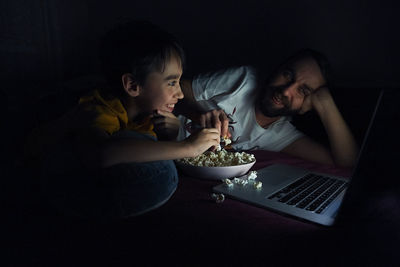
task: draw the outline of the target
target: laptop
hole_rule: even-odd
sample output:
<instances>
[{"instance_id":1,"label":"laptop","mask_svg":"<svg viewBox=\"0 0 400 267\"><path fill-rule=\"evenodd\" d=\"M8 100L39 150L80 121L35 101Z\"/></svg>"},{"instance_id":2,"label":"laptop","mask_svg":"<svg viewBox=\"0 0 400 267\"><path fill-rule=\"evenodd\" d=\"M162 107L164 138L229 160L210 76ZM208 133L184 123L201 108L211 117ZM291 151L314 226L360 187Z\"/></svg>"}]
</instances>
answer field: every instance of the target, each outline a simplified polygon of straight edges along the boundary
<instances>
[{"instance_id":1,"label":"laptop","mask_svg":"<svg viewBox=\"0 0 400 267\"><path fill-rule=\"evenodd\" d=\"M349 216L363 205L365 198L388 188L399 182L391 174L394 164L391 164L397 152L399 135L396 125L400 120L399 116L400 96L399 91L392 89L387 89L380 92L361 147L357 162L350 178L335 176L329 174L316 172L289 165L279 164L270 165L257 171L257 178L253 181L244 176L238 178L247 179L247 183L228 184L224 183L213 187L213 191L244 202L326 226L334 225L340 213L345 213ZM254 185L258 181L262 181L262 187L257 189Z\"/></svg>"}]
</instances>

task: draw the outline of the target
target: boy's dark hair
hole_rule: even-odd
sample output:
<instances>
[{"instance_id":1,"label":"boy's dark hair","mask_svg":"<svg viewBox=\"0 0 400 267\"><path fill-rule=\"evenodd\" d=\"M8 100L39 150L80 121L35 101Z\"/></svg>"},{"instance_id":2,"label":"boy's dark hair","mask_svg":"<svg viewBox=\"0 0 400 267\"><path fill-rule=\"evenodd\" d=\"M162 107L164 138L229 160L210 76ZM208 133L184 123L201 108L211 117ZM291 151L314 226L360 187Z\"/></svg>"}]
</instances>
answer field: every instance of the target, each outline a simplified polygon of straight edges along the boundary
<instances>
[{"instance_id":1,"label":"boy's dark hair","mask_svg":"<svg viewBox=\"0 0 400 267\"><path fill-rule=\"evenodd\" d=\"M99 54L103 70L110 85L115 86L121 85L121 78L124 73L132 73L137 82L141 85L143 85L148 74L154 71L158 71L163 72L167 61L173 56L177 56L181 60L182 69L185 62L185 57L183 49L176 38L171 34L165 31L159 27L147 21L135 20L131 20L118 25L104 36L100 45Z\"/></svg>"}]
</instances>

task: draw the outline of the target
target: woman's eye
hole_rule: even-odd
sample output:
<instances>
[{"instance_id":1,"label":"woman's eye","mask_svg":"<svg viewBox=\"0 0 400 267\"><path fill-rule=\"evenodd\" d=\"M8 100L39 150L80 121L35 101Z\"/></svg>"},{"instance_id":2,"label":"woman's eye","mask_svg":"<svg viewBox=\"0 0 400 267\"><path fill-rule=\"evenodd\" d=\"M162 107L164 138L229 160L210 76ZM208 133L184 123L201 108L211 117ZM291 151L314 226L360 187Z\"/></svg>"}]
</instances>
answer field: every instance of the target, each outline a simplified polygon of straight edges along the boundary
<instances>
[{"instance_id":1,"label":"woman's eye","mask_svg":"<svg viewBox=\"0 0 400 267\"><path fill-rule=\"evenodd\" d=\"M176 81L172 81L174 82L169 82L168 85L171 86L175 86L176 85Z\"/></svg>"}]
</instances>

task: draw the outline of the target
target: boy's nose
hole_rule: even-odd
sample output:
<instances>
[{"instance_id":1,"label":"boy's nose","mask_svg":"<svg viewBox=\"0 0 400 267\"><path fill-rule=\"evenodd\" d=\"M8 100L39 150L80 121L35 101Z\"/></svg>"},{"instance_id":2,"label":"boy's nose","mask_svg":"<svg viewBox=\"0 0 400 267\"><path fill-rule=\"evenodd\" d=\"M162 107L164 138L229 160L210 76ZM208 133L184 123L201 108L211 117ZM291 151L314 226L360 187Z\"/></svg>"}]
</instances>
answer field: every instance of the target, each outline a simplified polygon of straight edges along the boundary
<instances>
[{"instance_id":1,"label":"boy's nose","mask_svg":"<svg viewBox=\"0 0 400 267\"><path fill-rule=\"evenodd\" d=\"M184 95L179 84L178 83L178 88L176 93L175 96L175 97L179 99L183 99L184 97Z\"/></svg>"}]
</instances>

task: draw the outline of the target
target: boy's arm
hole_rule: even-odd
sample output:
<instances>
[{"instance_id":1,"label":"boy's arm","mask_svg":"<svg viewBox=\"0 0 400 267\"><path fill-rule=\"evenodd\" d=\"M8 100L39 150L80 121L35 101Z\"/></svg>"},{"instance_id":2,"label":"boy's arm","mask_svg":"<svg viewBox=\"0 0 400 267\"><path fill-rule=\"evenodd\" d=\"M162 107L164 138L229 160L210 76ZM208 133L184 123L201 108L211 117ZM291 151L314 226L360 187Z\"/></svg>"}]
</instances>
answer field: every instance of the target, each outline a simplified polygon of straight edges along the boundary
<instances>
[{"instance_id":1,"label":"boy's arm","mask_svg":"<svg viewBox=\"0 0 400 267\"><path fill-rule=\"evenodd\" d=\"M90 140L97 140L90 142L81 142L89 138L83 138L79 145L79 154L86 165L90 167L108 167L119 163L140 162L145 162L163 160L171 160L186 157L194 157L202 153L213 146L217 146L220 142L218 131L214 128L210 129L204 129L192 136L182 141L165 141L139 140L131 138L124 138L116 139L112 138L105 132L99 129L92 129Z\"/></svg>"}]
</instances>

